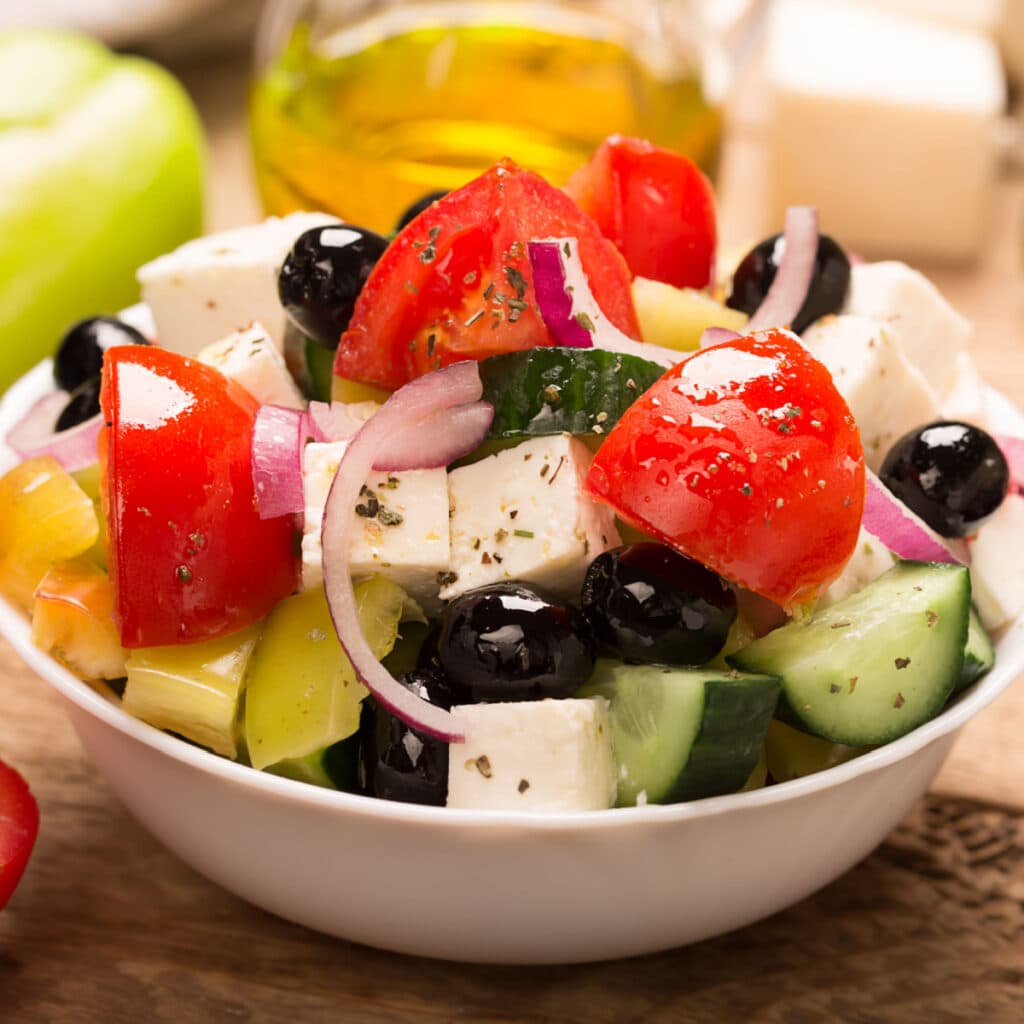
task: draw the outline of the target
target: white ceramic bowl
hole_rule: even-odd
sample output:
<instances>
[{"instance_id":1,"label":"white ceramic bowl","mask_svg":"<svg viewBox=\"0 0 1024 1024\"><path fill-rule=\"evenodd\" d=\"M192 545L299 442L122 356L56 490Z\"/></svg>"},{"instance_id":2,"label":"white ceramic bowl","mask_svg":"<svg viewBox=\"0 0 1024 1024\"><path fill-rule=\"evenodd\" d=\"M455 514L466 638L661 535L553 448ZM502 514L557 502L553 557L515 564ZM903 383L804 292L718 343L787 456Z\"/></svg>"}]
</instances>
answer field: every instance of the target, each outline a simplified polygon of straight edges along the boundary
<instances>
[{"instance_id":1,"label":"white ceramic bowl","mask_svg":"<svg viewBox=\"0 0 1024 1024\"><path fill-rule=\"evenodd\" d=\"M323 932L388 950L454 960L533 964L596 960L641 954L697 941L753 922L798 901L839 876L871 851L906 814L939 770L961 726L1003 691L1024 668L1024 618L1014 623L999 640L997 667L937 718L895 742L815 776L751 792L683 804L557 815L459 811L384 802L321 789L261 773L200 750L130 717L32 646L24 618L0 601L0 632L59 695L86 751L122 802L153 835L193 868L235 894L275 914ZM30 389L24 381L0 402L0 437L16 403L24 402ZM1024 419L1004 401L993 400L1006 426L1024 427ZM45 371L36 369L36 387L45 382Z\"/></svg>"}]
</instances>

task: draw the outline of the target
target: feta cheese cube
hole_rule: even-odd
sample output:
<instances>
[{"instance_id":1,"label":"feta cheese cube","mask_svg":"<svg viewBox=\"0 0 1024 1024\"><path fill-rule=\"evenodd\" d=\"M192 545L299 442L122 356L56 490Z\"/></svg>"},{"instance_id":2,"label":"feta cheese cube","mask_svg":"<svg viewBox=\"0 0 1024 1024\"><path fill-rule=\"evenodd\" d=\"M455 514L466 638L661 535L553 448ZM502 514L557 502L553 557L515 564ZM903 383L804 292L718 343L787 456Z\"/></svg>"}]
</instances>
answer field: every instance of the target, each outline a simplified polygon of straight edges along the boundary
<instances>
[{"instance_id":1,"label":"feta cheese cube","mask_svg":"<svg viewBox=\"0 0 1024 1024\"><path fill-rule=\"evenodd\" d=\"M277 349L283 350L286 319L277 291L278 272L294 240L309 228L337 223L337 219L327 214L301 212L195 239L141 267L137 274L143 298L152 311L161 345L185 355L195 355L200 349L255 321L263 325Z\"/></svg>"},{"instance_id":2,"label":"feta cheese cube","mask_svg":"<svg viewBox=\"0 0 1024 1024\"><path fill-rule=\"evenodd\" d=\"M576 597L588 565L598 554L621 543L612 511L583 494L582 483L592 457L584 443L566 434L534 438L470 465L453 470L448 477L451 518L451 572L455 578L442 589L441 597L448 600L470 589L505 579L514 579L536 584L564 597Z\"/></svg>"},{"instance_id":3,"label":"feta cheese cube","mask_svg":"<svg viewBox=\"0 0 1024 1024\"><path fill-rule=\"evenodd\" d=\"M781 223L786 206L806 202L817 206L827 231L845 244L864 251L964 258L976 254L987 232L998 160L998 119L1006 103L1006 87L996 45L981 34L836 0L781 0L774 5L766 33L764 90L770 114L764 135L770 151L772 222Z\"/></svg>"},{"instance_id":4,"label":"feta cheese cube","mask_svg":"<svg viewBox=\"0 0 1024 1024\"><path fill-rule=\"evenodd\" d=\"M391 473L373 472L368 476L361 504L353 512L353 535L350 551L352 576L357 577L379 573L397 583L427 611L438 611L439 576L449 569L449 536L448 495L444 468ZM308 443L303 452L304 518L302 546L302 584L305 589L322 582L321 530L324 505L347 442Z\"/></svg>"},{"instance_id":5,"label":"feta cheese cube","mask_svg":"<svg viewBox=\"0 0 1024 1024\"><path fill-rule=\"evenodd\" d=\"M988 419L987 404L985 396L985 387L976 364L970 354L966 351L957 353L954 361L952 386L940 398L939 404L944 418L972 423L985 429Z\"/></svg>"},{"instance_id":6,"label":"feta cheese cube","mask_svg":"<svg viewBox=\"0 0 1024 1024\"><path fill-rule=\"evenodd\" d=\"M999 629L1024 611L1024 545L1020 542L1024 533L1024 495L1010 494L991 517L982 524L973 538L968 541L973 598L984 626L989 630Z\"/></svg>"},{"instance_id":7,"label":"feta cheese cube","mask_svg":"<svg viewBox=\"0 0 1024 1024\"><path fill-rule=\"evenodd\" d=\"M612 807L617 794L607 701L602 697L465 705L451 709L456 722L465 733L466 741L449 746L448 806L459 808L553 812L596 810Z\"/></svg>"},{"instance_id":8,"label":"feta cheese cube","mask_svg":"<svg viewBox=\"0 0 1024 1024\"><path fill-rule=\"evenodd\" d=\"M939 418L939 408L933 392L920 372L907 361L901 345L902 330L864 317L837 316L824 318L811 326L803 335L804 343L811 353L827 367L837 388L847 402L860 430L867 465L876 472L892 444L909 430Z\"/></svg>"},{"instance_id":9,"label":"feta cheese cube","mask_svg":"<svg viewBox=\"0 0 1024 1024\"><path fill-rule=\"evenodd\" d=\"M901 345L909 362L924 375L937 396L945 396L955 384L957 357L966 351L972 332L971 324L948 303L935 286L922 274L897 260L853 265L851 269L850 287L843 312L885 322L898 327Z\"/></svg>"},{"instance_id":10,"label":"feta cheese cube","mask_svg":"<svg viewBox=\"0 0 1024 1024\"><path fill-rule=\"evenodd\" d=\"M196 357L199 361L217 369L241 385L261 404L271 404L301 410L306 404L300 391L287 368L282 354L271 342L265 329L257 322L246 328L201 349Z\"/></svg>"},{"instance_id":11,"label":"feta cheese cube","mask_svg":"<svg viewBox=\"0 0 1024 1024\"><path fill-rule=\"evenodd\" d=\"M819 597L818 608L825 608L855 593L893 567L896 559L883 543L861 528L854 551L841 574Z\"/></svg>"}]
</instances>

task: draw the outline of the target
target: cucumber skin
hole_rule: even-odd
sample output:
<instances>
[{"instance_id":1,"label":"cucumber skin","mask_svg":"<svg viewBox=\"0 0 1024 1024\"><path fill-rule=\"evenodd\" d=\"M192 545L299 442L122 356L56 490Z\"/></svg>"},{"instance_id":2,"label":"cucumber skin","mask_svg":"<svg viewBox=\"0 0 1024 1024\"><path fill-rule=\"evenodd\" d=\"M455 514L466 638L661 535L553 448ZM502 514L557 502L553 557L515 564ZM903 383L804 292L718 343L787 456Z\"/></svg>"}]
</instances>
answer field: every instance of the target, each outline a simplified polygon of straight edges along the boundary
<instances>
[{"instance_id":1,"label":"cucumber skin","mask_svg":"<svg viewBox=\"0 0 1024 1024\"><path fill-rule=\"evenodd\" d=\"M759 760L781 687L781 680L773 675L740 673L734 670L673 667L648 663L636 666L640 671L685 674L701 687L701 722L685 755L685 761L674 769L674 778L666 784L664 772L636 774L636 765L630 773L632 788L644 792L650 804L666 804L732 793L744 788ZM608 672L600 673L600 661L598 672L606 677L601 681L586 683L576 696L604 696L611 704L614 746L616 707L620 686L638 681L629 678L630 665L619 662ZM683 732L689 719L680 720L678 713L659 720L663 728L667 726ZM616 806L633 806L635 801L624 794L621 782ZM622 751L612 749L617 765L621 766Z\"/></svg>"},{"instance_id":2,"label":"cucumber skin","mask_svg":"<svg viewBox=\"0 0 1024 1024\"><path fill-rule=\"evenodd\" d=\"M996 658L995 649L987 632L982 624L976 609L972 606L969 617L967 640L965 646L963 666L953 691L954 695L965 689L984 675L994 666Z\"/></svg>"},{"instance_id":3,"label":"cucumber skin","mask_svg":"<svg viewBox=\"0 0 1024 1024\"><path fill-rule=\"evenodd\" d=\"M775 676L745 678L740 686L733 680L710 679L705 682L705 705L703 719L684 769L663 799L668 804L737 792L743 788L757 764L781 689L781 681ZM727 739L737 735L747 735L747 742L728 744ZM737 720L747 727L740 732L736 727Z\"/></svg>"},{"instance_id":4,"label":"cucumber skin","mask_svg":"<svg viewBox=\"0 0 1024 1024\"><path fill-rule=\"evenodd\" d=\"M580 435L607 433L631 404L666 372L661 365L633 356L597 349L581 349L544 347L509 353L482 360L479 365L483 388L482 399L494 406L494 418L488 434L489 439L520 438L565 433ZM546 399L544 390L552 386L559 388L559 400L554 404Z\"/></svg>"},{"instance_id":5,"label":"cucumber skin","mask_svg":"<svg viewBox=\"0 0 1024 1024\"><path fill-rule=\"evenodd\" d=\"M968 618L966 611L970 606L970 577L967 567L905 561L901 561L876 581L844 600L826 609L802 625L790 624L726 658L728 663L746 672L776 672L783 680L777 711L779 720L811 735L836 743L852 746L880 745L899 738L938 714L954 691L963 668L963 655L967 640ZM903 575L929 568L958 573L955 585L960 593L953 598L962 604L964 613L955 636L951 636L947 643L949 649L945 676L935 688L933 698L923 706L916 717L907 717L900 721L896 714L889 714L890 724L881 724L871 733L850 726L827 729L793 702L803 703L807 695L797 684L797 695L788 679L785 657L776 652L765 657L762 650L763 640L777 645L780 638L827 618L841 618L848 603L855 602L869 589L888 577ZM823 657L822 686L830 681L828 659ZM845 677L851 674L850 666L844 666L841 675ZM864 669L853 674L869 679ZM867 660L868 666L877 655L870 654ZM792 659L799 664L801 660L798 654ZM790 669L790 677L801 678Z\"/></svg>"}]
</instances>

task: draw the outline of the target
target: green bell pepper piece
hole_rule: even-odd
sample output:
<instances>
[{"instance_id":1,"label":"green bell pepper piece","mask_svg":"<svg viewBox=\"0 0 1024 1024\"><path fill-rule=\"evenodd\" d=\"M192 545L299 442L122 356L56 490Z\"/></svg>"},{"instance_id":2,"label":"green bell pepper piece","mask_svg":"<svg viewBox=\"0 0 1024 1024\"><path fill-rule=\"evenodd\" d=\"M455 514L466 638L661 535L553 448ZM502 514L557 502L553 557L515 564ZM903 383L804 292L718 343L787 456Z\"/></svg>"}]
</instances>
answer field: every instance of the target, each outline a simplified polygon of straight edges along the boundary
<instances>
[{"instance_id":1,"label":"green bell pepper piece","mask_svg":"<svg viewBox=\"0 0 1024 1024\"><path fill-rule=\"evenodd\" d=\"M199 233L202 226L203 137L197 114L181 84L167 71L141 58L117 56L96 41L69 33L45 30L0 31L0 269L0 390L54 349L67 328L80 317L113 312L137 300L136 268Z\"/></svg>"}]
</instances>

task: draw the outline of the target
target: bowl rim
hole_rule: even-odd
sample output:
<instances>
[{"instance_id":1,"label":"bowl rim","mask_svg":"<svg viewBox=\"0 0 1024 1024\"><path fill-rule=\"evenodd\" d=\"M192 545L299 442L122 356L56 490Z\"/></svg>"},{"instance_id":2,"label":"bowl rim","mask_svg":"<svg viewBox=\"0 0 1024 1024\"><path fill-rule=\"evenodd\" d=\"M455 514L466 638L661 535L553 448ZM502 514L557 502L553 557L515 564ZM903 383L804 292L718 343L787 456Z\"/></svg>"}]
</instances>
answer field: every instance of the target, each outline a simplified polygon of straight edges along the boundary
<instances>
[{"instance_id":1,"label":"bowl rim","mask_svg":"<svg viewBox=\"0 0 1024 1024\"><path fill-rule=\"evenodd\" d=\"M957 730L998 697L1024 670L1024 612L1000 631L997 647L1013 646L1012 657L997 658L994 668L955 699L939 715L899 738L841 764L808 776L756 789L681 803L558 813L534 811L462 809L401 803L330 789L270 774L215 754L136 719L32 644L29 619L11 603L0 595L0 635L7 639L21 659L56 691L81 710L133 740L198 771L214 775L222 781L267 797L337 813L407 824L425 824L454 829L503 827L541 832L616 827L697 820L761 808L813 795L897 764ZM47 358L0 396L0 439L22 409L37 398L51 376L52 361ZM988 407L1003 429L1010 426L1024 435L1024 415L1002 393L986 388ZM5 471L5 449L0 440L0 472Z\"/></svg>"}]
</instances>

